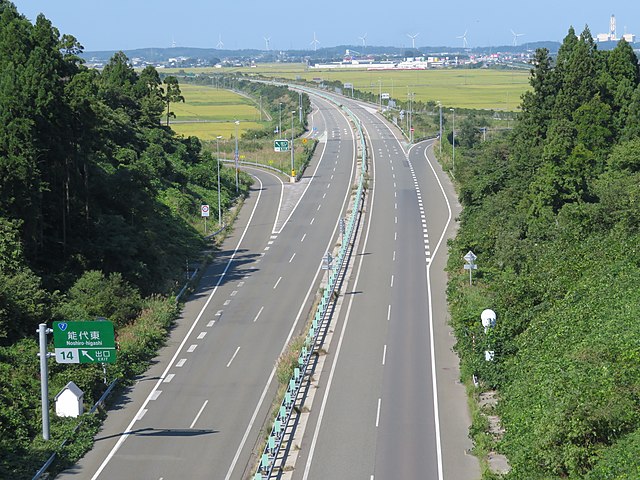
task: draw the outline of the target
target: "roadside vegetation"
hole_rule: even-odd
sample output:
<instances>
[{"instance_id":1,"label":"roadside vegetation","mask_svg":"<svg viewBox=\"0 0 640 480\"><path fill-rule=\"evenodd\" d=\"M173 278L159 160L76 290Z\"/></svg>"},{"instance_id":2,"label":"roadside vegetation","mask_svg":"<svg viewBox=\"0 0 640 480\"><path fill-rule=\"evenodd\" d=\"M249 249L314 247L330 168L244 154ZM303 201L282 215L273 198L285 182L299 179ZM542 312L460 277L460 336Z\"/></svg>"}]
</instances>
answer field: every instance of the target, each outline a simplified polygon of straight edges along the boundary
<instances>
[{"instance_id":1,"label":"roadside vegetation","mask_svg":"<svg viewBox=\"0 0 640 480\"><path fill-rule=\"evenodd\" d=\"M294 155L294 170L298 173L303 172L309 162L317 144L317 138L302 135L310 130L307 119L311 111L311 104L308 96L271 83L257 82L236 75L199 73L195 75L179 71L176 75L185 91L185 102L176 107L176 111L182 112L181 123L171 125L178 133L191 132L202 140L204 148L215 156L219 151L221 159L230 160L235 159L235 136L237 131L239 143L238 156L240 161L256 163L273 168L288 176L291 172L291 151L274 152L274 139L287 139L290 143L293 135Z\"/></svg>"},{"instance_id":2,"label":"roadside vegetation","mask_svg":"<svg viewBox=\"0 0 640 480\"><path fill-rule=\"evenodd\" d=\"M637 294L640 281L640 82L638 59L629 45L622 40L613 51L599 51L587 28L578 36L571 28L554 60L545 49L537 51L530 79L532 90L522 95L522 112L512 131L497 132L483 143L480 130L465 138L456 126L455 177L463 209L459 233L450 246L448 293L464 381L470 384L474 374L480 383L473 395L496 389L498 401L495 410L504 429L503 435L488 436L481 419L475 417L473 433L482 452L497 451L507 455L511 468L507 479L586 478L590 480L640 478L640 301ZM485 334L480 322L480 312L487 308L497 311L497 326ZM479 266L471 287L462 256L473 249ZM452 171L450 133L443 141L445 166ZM495 351L494 361L485 361L485 350ZM495 478L488 469L484 478Z\"/></svg>"}]
</instances>

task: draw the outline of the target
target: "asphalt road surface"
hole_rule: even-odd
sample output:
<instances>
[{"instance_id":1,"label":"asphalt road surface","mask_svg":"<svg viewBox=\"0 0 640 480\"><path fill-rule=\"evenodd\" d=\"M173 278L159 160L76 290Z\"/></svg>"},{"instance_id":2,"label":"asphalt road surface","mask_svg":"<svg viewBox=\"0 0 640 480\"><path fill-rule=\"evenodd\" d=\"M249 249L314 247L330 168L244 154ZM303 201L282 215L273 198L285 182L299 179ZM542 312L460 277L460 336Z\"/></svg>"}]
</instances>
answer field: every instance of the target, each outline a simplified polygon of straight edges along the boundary
<instances>
[{"instance_id":1,"label":"asphalt road surface","mask_svg":"<svg viewBox=\"0 0 640 480\"><path fill-rule=\"evenodd\" d=\"M313 122L321 138L313 161L299 185L284 184L272 174L253 170L256 181L234 228L216 259L205 272L199 289L187 302L167 345L160 353L155 363L109 414L103 430L97 435L95 448L76 465L58 478L125 479L240 479L249 475L252 465L252 452L276 389L274 375L277 358L292 335L303 327L319 281L323 253L336 242L339 218L346 215L346 205L355 175L355 140L348 122L343 114L323 100L317 98Z\"/></svg>"},{"instance_id":2,"label":"asphalt road surface","mask_svg":"<svg viewBox=\"0 0 640 480\"><path fill-rule=\"evenodd\" d=\"M464 480L480 478L477 460L465 451L472 446L467 437L469 420L464 389L458 382L457 358L451 351L453 340L447 327L446 282L446 239L455 234L455 217L459 211L454 190L432 155L427 154L432 142L423 142L407 150L400 142L398 133L370 108L346 102L360 118L369 137L373 187L369 191L366 222L341 311L334 327L335 331L320 381L293 475L294 479L449 479Z\"/></svg>"},{"instance_id":3,"label":"asphalt road surface","mask_svg":"<svg viewBox=\"0 0 640 480\"><path fill-rule=\"evenodd\" d=\"M290 338L301 331L319 282L321 257L337 240L338 219L346 217L346 203L355 179L356 145L349 122L337 108L316 97L312 123L321 141L301 183L288 185L270 173L251 169L256 181L233 230L212 265L207 268L198 291L189 299L167 343L152 366L118 402L97 437L95 449L58 478L89 479L242 479L253 475L253 451L276 388L274 376L276 360ZM342 309L335 321L333 343L327 347L328 357L293 476L308 479L479 479L478 461L464 452L472 445L467 438L468 418L464 388L458 384L457 357L450 351L453 341L446 323L446 239L453 234L458 207L452 187L428 151L430 141L405 149L395 130L370 109L345 101L362 121L369 139L371 167L366 215Z\"/></svg>"}]
</instances>

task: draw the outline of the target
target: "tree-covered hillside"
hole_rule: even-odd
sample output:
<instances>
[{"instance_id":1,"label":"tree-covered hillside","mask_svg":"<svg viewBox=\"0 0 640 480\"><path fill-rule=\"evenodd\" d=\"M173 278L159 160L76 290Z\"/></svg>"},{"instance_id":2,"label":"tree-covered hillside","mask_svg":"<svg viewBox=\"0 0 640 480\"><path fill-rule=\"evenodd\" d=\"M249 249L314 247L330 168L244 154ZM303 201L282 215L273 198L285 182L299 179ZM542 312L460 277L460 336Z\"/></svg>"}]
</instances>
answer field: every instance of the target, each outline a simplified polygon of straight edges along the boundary
<instances>
[{"instance_id":1,"label":"tree-covered hillside","mask_svg":"<svg viewBox=\"0 0 640 480\"><path fill-rule=\"evenodd\" d=\"M203 246L197 233L184 219L197 213L201 199L217 203L214 160L202 151L197 138L178 139L170 129L161 126L161 119L173 94L170 77L163 84L152 66L137 74L122 53L116 54L102 72L86 69L77 56L83 47L72 36L60 34L45 17L39 16L33 25L19 14L11 3L2 0L0 4L0 227L3 233L0 249L0 269L3 307L0 311L0 342L8 343L32 331L39 321L50 318L49 308L29 300L67 289L86 270L100 270L106 274L117 272L144 294L167 291L184 262L185 256ZM227 207L235 194L235 186L228 180L223 187L223 203Z\"/></svg>"},{"instance_id":2,"label":"tree-covered hillside","mask_svg":"<svg viewBox=\"0 0 640 480\"><path fill-rule=\"evenodd\" d=\"M73 36L61 34L42 14L32 23L19 14L12 2L0 0L0 478L30 478L54 449L58 449L61 466L83 454L91 442L98 419L87 418L74 443L58 448L78 421L52 417L51 442L41 441L40 385L36 340L36 325L54 320L92 320L104 316L116 325L118 340L118 363L108 366L107 379L130 378L141 371L163 340L177 310L171 295L184 277L185 258L197 256L205 243L195 226L201 204L218 204L217 163L195 137L180 138L160 121L171 112L171 103L181 99L176 78L161 79L154 67L134 72L124 54L116 53L102 71L86 69L79 56L83 48ZM51 361L49 383L51 398L71 379L80 386L89 407L105 389L100 365L60 366ZM224 211L249 188L248 178L242 174L238 193L232 169L222 168L221 201Z\"/></svg>"},{"instance_id":3,"label":"tree-covered hillside","mask_svg":"<svg viewBox=\"0 0 640 480\"><path fill-rule=\"evenodd\" d=\"M498 388L500 401L497 407L505 432L497 448L508 456L512 469L507 478L532 480L558 478L618 479L640 478L640 221L640 74L637 58L630 46L622 40L613 51L599 52L587 28L578 36L571 28L554 60L545 49L537 51L531 77L532 92L523 95L521 117L513 132L484 143L477 141L457 149L456 172L463 209L460 232L451 246L449 268L452 275L449 290L453 322L465 379L477 373L483 388ZM471 288L461 258L471 248L478 255L479 272ZM497 326L485 334L480 323L480 311L492 307L498 314ZM495 361L484 361L487 348L495 351Z\"/></svg>"}]
</instances>

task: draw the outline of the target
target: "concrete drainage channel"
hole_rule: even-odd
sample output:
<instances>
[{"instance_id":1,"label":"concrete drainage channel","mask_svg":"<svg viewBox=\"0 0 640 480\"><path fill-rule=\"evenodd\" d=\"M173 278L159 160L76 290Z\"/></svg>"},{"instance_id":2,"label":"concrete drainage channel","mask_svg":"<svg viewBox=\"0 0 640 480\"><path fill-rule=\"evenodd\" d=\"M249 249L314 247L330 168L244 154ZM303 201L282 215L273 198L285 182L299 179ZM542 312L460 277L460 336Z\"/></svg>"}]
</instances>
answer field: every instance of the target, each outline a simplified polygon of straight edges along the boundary
<instances>
[{"instance_id":1,"label":"concrete drainage channel","mask_svg":"<svg viewBox=\"0 0 640 480\"><path fill-rule=\"evenodd\" d=\"M258 463L252 480L279 479L287 478L287 473L293 470L297 457L297 446L300 445L316 390L317 384L316 376L320 375L326 356L322 354L323 345L330 344L333 331L330 328L331 320L337 313L342 303L342 298L339 293L350 273L350 258L359 238L358 234L364 207L365 184L367 165L366 144L360 122L347 107L340 105L354 123L356 132L360 140L358 151L361 160L359 164L359 179L356 191L350 203L350 215L343 231L341 243L334 248L335 262L333 268L328 269L328 276L323 293L314 316L310 321L310 325L298 358L297 365L289 382ZM320 95L334 103L338 103L332 98L325 95Z\"/></svg>"}]
</instances>

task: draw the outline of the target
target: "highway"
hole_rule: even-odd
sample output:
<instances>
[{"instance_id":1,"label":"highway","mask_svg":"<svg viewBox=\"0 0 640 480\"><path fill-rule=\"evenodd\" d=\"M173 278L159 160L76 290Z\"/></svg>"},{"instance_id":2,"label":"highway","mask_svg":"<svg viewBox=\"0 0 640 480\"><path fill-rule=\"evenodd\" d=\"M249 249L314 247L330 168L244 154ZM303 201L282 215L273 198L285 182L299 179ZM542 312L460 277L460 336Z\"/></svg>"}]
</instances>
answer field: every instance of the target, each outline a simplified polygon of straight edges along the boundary
<instances>
[{"instance_id":1,"label":"highway","mask_svg":"<svg viewBox=\"0 0 640 480\"><path fill-rule=\"evenodd\" d=\"M465 452L472 445L467 438L469 420L464 389L458 382L457 358L451 351L453 340L446 325L446 239L455 233L455 217L459 211L454 190L428 150L433 142L423 142L406 152L396 131L371 109L351 102L345 102L360 118L369 138L373 186L370 190L366 217L352 275L344 293L344 301L334 327L335 331L318 385L318 394L309 408L311 412L293 474L294 479L446 479L467 480L481 477L477 460Z\"/></svg>"},{"instance_id":2,"label":"highway","mask_svg":"<svg viewBox=\"0 0 640 480\"><path fill-rule=\"evenodd\" d=\"M320 266L322 255L336 241L339 217L346 215L347 202L355 176L355 139L344 114L319 98L313 123L324 136L300 185L287 185L270 173L253 170L256 182L230 235L213 263L205 271L199 289L188 301L167 344L149 370L110 413L92 451L58 478L125 479L238 479L247 477L253 465L252 452L276 389L274 376L276 360L291 337L300 331L309 312L321 273Z\"/></svg>"},{"instance_id":3,"label":"highway","mask_svg":"<svg viewBox=\"0 0 640 480\"><path fill-rule=\"evenodd\" d=\"M301 332L319 283L321 256L337 242L338 219L346 217L346 205L355 179L356 145L352 129L342 111L316 96L313 123L322 139L302 181L295 185L285 184L270 172L251 170L256 180L231 233L204 274L199 289L189 299L167 343L149 369L111 411L91 453L57 478L90 479L243 479L252 477L256 446L265 434L262 430L275 389L275 361L293 335ZM328 359L316 383L317 389L294 470L286 475L295 479L477 479L480 475L476 459L465 452L472 446L466 435L469 423L464 388L458 384L457 357L452 352L453 339L446 324L446 239L453 235L459 208L452 185L428 151L432 142L423 142L406 149L398 132L370 107L343 100L361 120L369 143L370 176L365 215L340 310L332 321L333 341L324 347Z\"/></svg>"}]
</instances>

